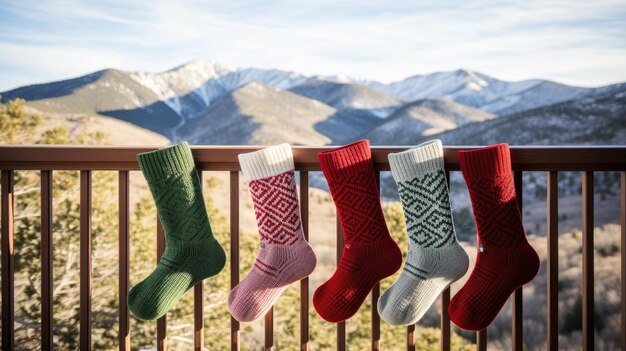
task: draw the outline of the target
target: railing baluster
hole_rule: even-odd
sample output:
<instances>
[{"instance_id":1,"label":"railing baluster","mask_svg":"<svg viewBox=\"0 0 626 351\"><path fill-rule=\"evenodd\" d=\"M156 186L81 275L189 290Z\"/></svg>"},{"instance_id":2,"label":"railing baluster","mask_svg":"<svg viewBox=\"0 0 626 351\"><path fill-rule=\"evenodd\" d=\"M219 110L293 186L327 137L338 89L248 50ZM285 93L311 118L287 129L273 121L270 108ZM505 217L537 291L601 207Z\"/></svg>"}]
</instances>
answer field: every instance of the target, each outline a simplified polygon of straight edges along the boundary
<instances>
[{"instance_id":1,"label":"railing baluster","mask_svg":"<svg viewBox=\"0 0 626 351\"><path fill-rule=\"evenodd\" d=\"M477 350L480 351L486 351L487 349L487 328L484 329L476 333L477 337Z\"/></svg>"},{"instance_id":2,"label":"railing baluster","mask_svg":"<svg viewBox=\"0 0 626 351\"><path fill-rule=\"evenodd\" d=\"M231 290L238 284L239 280L239 171L231 171L230 174L230 282L231 280L230 286ZM231 316L231 351L238 351L240 348L240 326L239 322Z\"/></svg>"},{"instance_id":3,"label":"railing baluster","mask_svg":"<svg viewBox=\"0 0 626 351\"><path fill-rule=\"evenodd\" d=\"M407 334L406 332L407 338L407 351L415 351L415 335L416 325L414 324L410 324L412 325L407 326Z\"/></svg>"},{"instance_id":4,"label":"railing baluster","mask_svg":"<svg viewBox=\"0 0 626 351\"><path fill-rule=\"evenodd\" d=\"M271 307L264 317L265 340L265 346L264 350L267 351L272 351L273 349L273 307Z\"/></svg>"},{"instance_id":5,"label":"railing baluster","mask_svg":"<svg viewBox=\"0 0 626 351\"><path fill-rule=\"evenodd\" d=\"M582 294L583 304L583 351L590 351L594 349L594 252L593 254L594 246L594 220L593 216L594 212L594 172L587 171L582 173L582 197L583 207L582 205L583 219L582 223L583 229L583 245L582 249L583 259L583 290Z\"/></svg>"},{"instance_id":6,"label":"railing baluster","mask_svg":"<svg viewBox=\"0 0 626 351\"><path fill-rule=\"evenodd\" d=\"M80 173L80 308L80 326L79 330L80 336L80 350L91 350L91 336L92 314L91 308L92 278L92 238L91 227L92 185L91 178L93 173L89 170L82 170Z\"/></svg>"},{"instance_id":7,"label":"railing baluster","mask_svg":"<svg viewBox=\"0 0 626 351\"><path fill-rule=\"evenodd\" d=\"M450 351L451 345L451 330L450 321L449 317L448 310L450 299L450 287L448 287L442 292L441 299L441 306L442 306L440 327L441 331L441 351ZM446 171L445 173L448 190L450 193L450 172Z\"/></svg>"},{"instance_id":8,"label":"railing baluster","mask_svg":"<svg viewBox=\"0 0 626 351\"><path fill-rule=\"evenodd\" d=\"M621 250L622 272L622 295L621 293L622 301L622 337L621 335L622 350L626 350L626 172L621 172L620 175L621 182L620 199L620 208L621 212L620 216L622 221L622 245Z\"/></svg>"},{"instance_id":9,"label":"railing baluster","mask_svg":"<svg viewBox=\"0 0 626 351\"><path fill-rule=\"evenodd\" d=\"M157 328L156 334L157 350L160 351L167 351L167 314L157 320L156 324ZM163 227L157 214L157 249L157 253L156 258L158 263L165 250L166 244L165 236Z\"/></svg>"},{"instance_id":10,"label":"railing baluster","mask_svg":"<svg viewBox=\"0 0 626 351\"><path fill-rule=\"evenodd\" d=\"M371 350L376 351L380 350L380 317L377 310L377 302L380 295L380 284L376 284L371 293L372 304L371 319Z\"/></svg>"},{"instance_id":11,"label":"railing baluster","mask_svg":"<svg viewBox=\"0 0 626 351\"><path fill-rule=\"evenodd\" d=\"M554 171L548 173L547 185L548 189L547 200L547 229L548 240L547 275L547 350L552 351L558 350L558 233L558 173Z\"/></svg>"},{"instance_id":12,"label":"railing baluster","mask_svg":"<svg viewBox=\"0 0 626 351\"><path fill-rule=\"evenodd\" d=\"M450 321L448 312L448 308L450 300L450 286L442 292L441 299L442 308L441 317L441 326L440 324L441 332L441 351L450 351L451 347L451 332Z\"/></svg>"},{"instance_id":13,"label":"railing baluster","mask_svg":"<svg viewBox=\"0 0 626 351\"><path fill-rule=\"evenodd\" d=\"M1 194L2 210L1 217L2 221L1 234L1 245L2 265L1 269L2 279L2 319L2 350L13 350L15 345L14 341L14 240L14 173L12 170L3 170L1 173L1 181L2 185Z\"/></svg>"},{"instance_id":14,"label":"railing baluster","mask_svg":"<svg viewBox=\"0 0 626 351\"><path fill-rule=\"evenodd\" d=\"M380 283L377 283L372 290L371 295L371 350L376 351L380 350L380 317L377 310L377 302L380 295ZM375 174L376 176L376 183L379 194L380 194L380 172L378 170Z\"/></svg>"},{"instance_id":15,"label":"railing baluster","mask_svg":"<svg viewBox=\"0 0 626 351\"><path fill-rule=\"evenodd\" d=\"M53 341L52 330L53 320L52 316L53 310L53 261L52 248L53 244L52 239L52 213L53 209L52 200L52 171L46 170L42 170L40 175L41 187L41 265L42 269L41 282L41 328L42 326L41 335L42 338L41 345L42 350L52 350L53 346Z\"/></svg>"},{"instance_id":16,"label":"railing baluster","mask_svg":"<svg viewBox=\"0 0 626 351\"><path fill-rule=\"evenodd\" d=\"M512 305L512 349L515 351L523 351L523 287L520 287L514 291ZM517 170L514 174L514 181L517 200L520 213L520 216L523 217L523 186L522 177L523 173Z\"/></svg>"},{"instance_id":17,"label":"railing baluster","mask_svg":"<svg viewBox=\"0 0 626 351\"><path fill-rule=\"evenodd\" d=\"M300 351L308 351L309 331L309 278L307 277L300 281ZM301 217L304 236L307 241L309 240L309 188L308 184L309 180L309 175L307 171L300 171L300 201Z\"/></svg>"},{"instance_id":18,"label":"railing baluster","mask_svg":"<svg viewBox=\"0 0 626 351\"><path fill-rule=\"evenodd\" d=\"M336 252L337 266L341 258L344 244L344 240L342 232L340 220L337 213L336 222ZM345 351L345 341L346 335L345 322L337 323L337 332L336 351Z\"/></svg>"},{"instance_id":19,"label":"railing baluster","mask_svg":"<svg viewBox=\"0 0 626 351\"><path fill-rule=\"evenodd\" d=\"M203 290L203 281L199 281L194 287L194 350L198 351L203 350L204 342L204 318L203 311L204 307L203 302L204 297ZM203 189L203 172L199 170L198 173L200 188Z\"/></svg>"},{"instance_id":20,"label":"railing baluster","mask_svg":"<svg viewBox=\"0 0 626 351\"><path fill-rule=\"evenodd\" d=\"M194 287L194 350L203 350L204 340L203 302L204 295L203 292L203 283L199 281Z\"/></svg>"},{"instance_id":21,"label":"railing baluster","mask_svg":"<svg viewBox=\"0 0 626 351\"><path fill-rule=\"evenodd\" d=\"M119 224L119 248L119 304L118 308L119 312L119 351L130 351L130 316L127 304L127 298L129 287L129 254L130 240L129 235L130 231L129 180L129 171L119 171L118 176L118 194L119 212L118 216Z\"/></svg>"}]
</instances>

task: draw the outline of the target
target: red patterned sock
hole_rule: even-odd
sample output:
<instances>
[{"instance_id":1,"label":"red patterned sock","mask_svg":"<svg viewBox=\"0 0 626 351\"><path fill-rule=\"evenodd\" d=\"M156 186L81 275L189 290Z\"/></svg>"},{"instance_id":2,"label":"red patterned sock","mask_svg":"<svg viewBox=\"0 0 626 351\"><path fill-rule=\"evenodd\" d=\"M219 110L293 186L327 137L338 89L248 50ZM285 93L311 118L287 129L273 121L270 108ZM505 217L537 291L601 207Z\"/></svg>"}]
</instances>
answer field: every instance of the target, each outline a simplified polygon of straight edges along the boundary
<instances>
[{"instance_id":1,"label":"red patterned sock","mask_svg":"<svg viewBox=\"0 0 626 351\"><path fill-rule=\"evenodd\" d=\"M358 310L371 290L380 280L393 274L400 268L402 261L401 251L389 234L382 210L368 140L363 140L346 146L320 153L318 157L323 172L328 182L331 194L336 205L344 238L344 245L341 258L333 276L316 290L313 297L314 306L321 317L330 322L341 322L353 316Z\"/></svg>"},{"instance_id":2,"label":"red patterned sock","mask_svg":"<svg viewBox=\"0 0 626 351\"><path fill-rule=\"evenodd\" d=\"M449 307L450 320L463 329L477 331L486 328L494 319L513 291L532 280L539 270L539 259L537 253L529 244L525 235L517 202L511 167L510 154L508 144L498 144L483 149L457 152L461 169L468 187L478 234L478 251L475 266L468 280L451 301Z\"/></svg>"}]
</instances>

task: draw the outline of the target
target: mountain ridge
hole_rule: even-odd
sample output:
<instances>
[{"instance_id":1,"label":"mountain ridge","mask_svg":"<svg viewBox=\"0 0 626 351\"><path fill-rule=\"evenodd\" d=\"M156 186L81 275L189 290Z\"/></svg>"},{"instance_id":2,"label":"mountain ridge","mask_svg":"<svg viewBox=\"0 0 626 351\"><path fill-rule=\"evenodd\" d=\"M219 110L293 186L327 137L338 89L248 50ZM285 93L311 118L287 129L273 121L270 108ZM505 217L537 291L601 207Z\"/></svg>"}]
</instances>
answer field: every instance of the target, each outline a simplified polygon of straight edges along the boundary
<instances>
[{"instance_id":1,"label":"mountain ridge","mask_svg":"<svg viewBox=\"0 0 626 351\"><path fill-rule=\"evenodd\" d=\"M430 137L441 139L444 143L458 145L486 145L504 142L514 145L526 145L531 144L542 145L593 144L597 145L626 144L626 83L615 84L595 92L588 97L576 100L572 100L517 113L495 119L467 124L462 128L441 132ZM416 138L412 140L404 140L408 143L412 142L417 143L422 142L426 138Z\"/></svg>"},{"instance_id":2,"label":"mountain ridge","mask_svg":"<svg viewBox=\"0 0 626 351\"><path fill-rule=\"evenodd\" d=\"M291 95L265 92L274 98L272 106L265 106L259 120L269 121L268 115L280 116L287 125L293 117L281 110L291 103L298 105L297 110L306 105L319 111L312 112L309 117L324 118L319 127L323 135L311 138L317 142L339 143L359 136L369 136L380 142L390 139L382 134L397 133L414 133L412 137L393 139L395 145L403 139L412 140L491 119L501 118L570 101L594 99L608 104L608 100L597 100L598 96L619 88L621 84L592 88L574 87L547 80L535 79L513 82L503 81L479 72L466 69L411 76L401 80L388 83L338 76L308 76L297 72L276 69L238 68L212 61L195 60L162 72L152 73L105 69L82 76L55 82L30 85L1 93L3 99L25 98L28 105L45 112L75 114L91 114L113 117L159 133L175 141L185 137L185 127L199 117L206 116L213 104L250 83L257 83L265 87L294 94L321 103L316 105L307 100L296 99ZM419 101L439 101L427 114ZM402 113L407 126L401 129L397 120L385 120ZM231 104L232 111L221 111L226 115L237 116L238 104ZM241 105L247 108L254 99L246 95ZM222 138L214 139L200 138L204 143L215 144ZM264 105L263 101L256 100L255 104ZM395 129L390 127L394 123L398 124ZM420 107L424 115L420 117Z\"/></svg>"},{"instance_id":3,"label":"mountain ridge","mask_svg":"<svg viewBox=\"0 0 626 351\"><path fill-rule=\"evenodd\" d=\"M386 145L395 144L399 141L418 136L425 137L444 131L458 128L473 122L478 122L497 118L495 115L464 105L449 100L437 99L422 99L411 102L405 105L396 111L390 116L380 125L363 136L365 138L370 139L371 143L375 145Z\"/></svg>"},{"instance_id":4,"label":"mountain ridge","mask_svg":"<svg viewBox=\"0 0 626 351\"><path fill-rule=\"evenodd\" d=\"M190 120L176 131L177 137L195 143L238 144L270 144L286 142L293 144L318 145L343 142L362 133L362 127L372 123L374 117L359 123L353 123L353 116L339 112L334 108L319 101L295 94L287 90L281 90L252 81L218 99L202 114ZM274 109L276 102L282 103L280 109Z\"/></svg>"}]
</instances>

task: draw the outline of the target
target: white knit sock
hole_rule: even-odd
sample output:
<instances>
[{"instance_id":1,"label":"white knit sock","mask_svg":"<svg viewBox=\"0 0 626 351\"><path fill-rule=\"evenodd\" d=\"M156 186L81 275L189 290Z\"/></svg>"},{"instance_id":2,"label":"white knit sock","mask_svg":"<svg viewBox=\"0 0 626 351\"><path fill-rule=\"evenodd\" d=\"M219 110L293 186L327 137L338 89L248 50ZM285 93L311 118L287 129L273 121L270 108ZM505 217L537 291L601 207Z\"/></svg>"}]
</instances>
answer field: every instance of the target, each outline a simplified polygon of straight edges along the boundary
<instances>
[{"instance_id":1,"label":"white knit sock","mask_svg":"<svg viewBox=\"0 0 626 351\"><path fill-rule=\"evenodd\" d=\"M408 325L416 323L423 316L443 290L466 273L469 263L468 255L458 242L455 233L444 169L442 144L440 140L433 140L406 151L388 156L393 176L397 183L406 221L409 244L409 250L404 267L397 281L378 299L378 312L383 319L393 325Z\"/></svg>"}]
</instances>

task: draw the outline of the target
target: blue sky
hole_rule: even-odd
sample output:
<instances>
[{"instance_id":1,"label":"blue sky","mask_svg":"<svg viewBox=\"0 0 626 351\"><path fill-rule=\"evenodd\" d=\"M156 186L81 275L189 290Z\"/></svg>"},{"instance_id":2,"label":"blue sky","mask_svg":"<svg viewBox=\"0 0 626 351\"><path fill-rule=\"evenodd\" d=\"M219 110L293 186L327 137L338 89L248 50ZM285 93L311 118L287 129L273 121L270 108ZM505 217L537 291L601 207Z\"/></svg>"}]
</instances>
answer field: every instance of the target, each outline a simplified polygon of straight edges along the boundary
<instances>
[{"instance_id":1,"label":"blue sky","mask_svg":"<svg viewBox=\"0 0 626 351\"><path fill-rule=\"evenodd\" d=\"M212 60L239 67L279 68L308 74L341 75L379 80L385 82L401 79L411 75L465 68L473 69L505 80L545 78L576 85L591 86L626 81L626 0L574 1L531 0L523 1L342 1L338 0L300 1L67 1L0 0L0 91L27 84L69 78L107 67L146 71L162 71L196 59Z\"/></svg>"}]
</instances>

